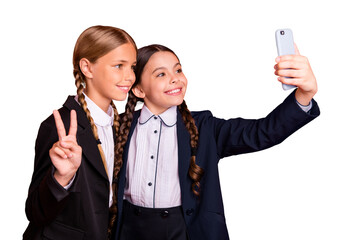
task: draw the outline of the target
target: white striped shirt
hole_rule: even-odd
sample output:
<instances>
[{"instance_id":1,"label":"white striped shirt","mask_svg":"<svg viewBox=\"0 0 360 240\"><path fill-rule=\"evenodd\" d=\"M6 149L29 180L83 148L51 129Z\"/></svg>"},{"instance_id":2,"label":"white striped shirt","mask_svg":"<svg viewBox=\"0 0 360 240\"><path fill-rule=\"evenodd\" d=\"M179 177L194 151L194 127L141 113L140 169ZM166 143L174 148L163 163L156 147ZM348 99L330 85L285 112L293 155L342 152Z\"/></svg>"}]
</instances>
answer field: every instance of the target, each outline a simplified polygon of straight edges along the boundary
<instances>
[{"instance_id":1,"label":"white striped shirt","mask_svg":"<svg viewBox=\"0 0 360 240\"><path fill-rule=\"evenodd\" d=\"M177 116L177 106L173 106L160 115L155 115L144 105L130 141L126 173L126 184L124 194L124 198L133 204L139 206L151 208L164 208L181 206L181 194L178 170L178 150L176 126Z\"/></svg>"},{"instance_id":2,"label":"white striped shirt","mask_svg":"<svg viewBox=\"0 0 360 240\"><path fill-rule=\"evenodd\" d=\"M99 138L101 142L101 146L104 153L107 166L109 180L110 186L109 184L110 189L109 198L109 207L111 206L113 201L112 199L113 193L111 185L112 183L114 163L114 146L113 129L112 129L114 118L114 112L112 106L110 105L106 113L98 106L84 93L84 94L87 107L90 112L91 116L92 117L97 128ZM71 186L72 182L68 186L64 187L67 189ZM78 97L76 95L75 100L78 101Z\"/></svg>"}]
</instances>

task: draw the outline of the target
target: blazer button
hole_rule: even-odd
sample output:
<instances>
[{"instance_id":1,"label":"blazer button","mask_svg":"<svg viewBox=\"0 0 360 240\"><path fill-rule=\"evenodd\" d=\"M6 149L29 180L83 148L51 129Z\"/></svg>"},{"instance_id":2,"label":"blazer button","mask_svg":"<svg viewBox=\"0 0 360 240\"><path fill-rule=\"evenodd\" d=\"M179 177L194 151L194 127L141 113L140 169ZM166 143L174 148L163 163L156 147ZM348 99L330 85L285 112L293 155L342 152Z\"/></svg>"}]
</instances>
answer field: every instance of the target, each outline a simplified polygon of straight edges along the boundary
<instances>
[{"instance_id":1,"label":"blazer button","mask_svg":"<svg viewBox=\"0 0 360 240\"><path fill-rule=\"evenodd\" d=\"M190 216L194 213L194 209L190 208L192 209L187 209L186 212L187 215Z\"/></svg>"},{"instance_id":2,"label":"blazer button","mask_svg":"<svg viewBox=\"0 0 360 240\"><path fill-rule=\"evenodd\" d=\"M161 212L161 217L163 218L167 218L169 214L170 213L166 210L165 210Z\"/></svg>"}]
</instances>

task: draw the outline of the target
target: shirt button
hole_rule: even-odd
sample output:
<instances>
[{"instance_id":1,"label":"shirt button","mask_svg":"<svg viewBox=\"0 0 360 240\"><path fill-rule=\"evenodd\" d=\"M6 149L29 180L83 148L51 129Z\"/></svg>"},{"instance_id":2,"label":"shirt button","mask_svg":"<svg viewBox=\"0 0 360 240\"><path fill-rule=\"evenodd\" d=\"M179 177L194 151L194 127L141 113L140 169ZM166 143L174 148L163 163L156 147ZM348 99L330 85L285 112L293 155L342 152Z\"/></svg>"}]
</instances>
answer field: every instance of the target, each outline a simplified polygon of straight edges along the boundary
<instances>
[{"instance_id":1,"label":"shirt button","mask_svg":"<svg viewBox=\"0 0 360 240\"><path fill-rule=\"evenodd\" d=\"M157 117L155 115L154 119L157 120Z\"/></svg>"},{"instance_id":2,"label":"shirt button","mask_svg":"<svg viewBox=\"0 0 360 240\"><path fill-rule=\"evenodd\" d=\"M156 135L157 131L157 130L155 130L154 132Z\"/></svg>"},{"instance_id":3,"label":"shirt button","mask_svg":"<svg viewBox=\"0 0 360 240\"><path fill-rule=\"evenodd\" d=\"M154 159L154 156L153 155L149 158Z\"/></svg>"},{"instance_id":4,"label":"shirt button","mask_svg":"<svg viewBox=\"0 0 360 240\"><path fill-rule=\"evenodd\" d=\"M152 183L150 182L149 181L148 186L152 186Z\"/></svg>"}]
</instances>

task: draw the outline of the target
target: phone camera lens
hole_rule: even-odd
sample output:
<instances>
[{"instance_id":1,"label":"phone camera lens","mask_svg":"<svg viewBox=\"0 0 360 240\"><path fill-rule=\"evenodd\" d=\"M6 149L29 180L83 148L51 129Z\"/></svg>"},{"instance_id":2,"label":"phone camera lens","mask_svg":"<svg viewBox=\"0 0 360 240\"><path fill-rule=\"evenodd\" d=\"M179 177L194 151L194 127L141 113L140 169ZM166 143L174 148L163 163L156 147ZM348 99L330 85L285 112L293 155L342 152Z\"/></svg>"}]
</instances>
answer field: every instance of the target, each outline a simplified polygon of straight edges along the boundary
<instances>
[{"instance_id":1,"label":"phone camera lens","mask_svg":"<svg viewBox=\"0 0 360 240\"><path fill-rule=\"evenodd\" d=\"M280 31L280 34L283 35L286 33L284 31Z\"/></svg>"}]
</instances>

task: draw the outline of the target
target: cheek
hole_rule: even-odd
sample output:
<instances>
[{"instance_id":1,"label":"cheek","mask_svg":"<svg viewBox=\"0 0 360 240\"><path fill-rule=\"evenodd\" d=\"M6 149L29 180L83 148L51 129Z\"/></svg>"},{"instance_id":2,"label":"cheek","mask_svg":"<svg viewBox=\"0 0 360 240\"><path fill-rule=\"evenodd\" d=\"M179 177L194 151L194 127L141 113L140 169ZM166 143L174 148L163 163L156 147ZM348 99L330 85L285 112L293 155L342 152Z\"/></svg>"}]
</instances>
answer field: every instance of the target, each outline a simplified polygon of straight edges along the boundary
<instances>
[{"instance_id":1,"label":"cheek","mask_svg":"<svg viewBox=\"0 0 360 240\"><path fill-rule=\"evenodd\" d=\"M153 81L153 82L150 86L149 88L151 92L152 91L158 93L164 92L166 88L166 86L165 82L161 81Z\"/></svg>"},{"instance_id":2,"label":"cheek","mask_svg":"<svg viewBox=\"0 0 360 240\"><path fill-rule=\"evenodd\" d=\"M108 76L112 78L112 81L116 82L117 81L123 77L123 72L121 71L111 71Z\"/></svg>"},{"instance_id":3,"label":"cheek","mask_svg":"<svg viewBox=\"0 0 360 240\"><path fill-rule=\"evenodd\" d=\"M187 86L188 82L186 78L183 79L185 80L183 80L185 88L187 88Z\"/></svg>"}]
</instances>

